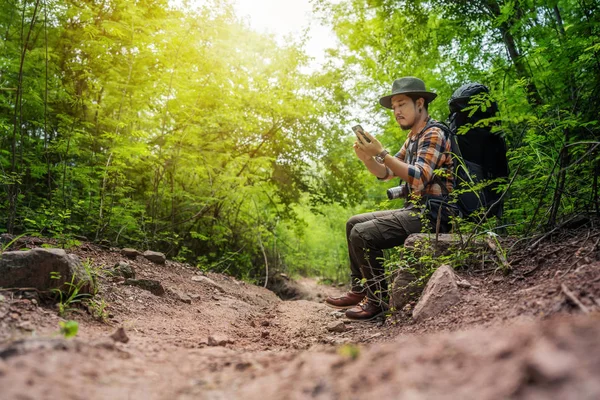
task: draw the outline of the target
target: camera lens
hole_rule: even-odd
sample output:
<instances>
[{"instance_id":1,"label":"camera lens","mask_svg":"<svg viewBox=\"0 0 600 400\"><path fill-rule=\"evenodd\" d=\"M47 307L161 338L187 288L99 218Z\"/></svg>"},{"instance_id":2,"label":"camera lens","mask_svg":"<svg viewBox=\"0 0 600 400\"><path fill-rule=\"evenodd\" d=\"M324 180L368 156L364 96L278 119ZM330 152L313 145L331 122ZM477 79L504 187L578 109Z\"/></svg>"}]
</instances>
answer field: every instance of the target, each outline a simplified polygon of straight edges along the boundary
<instances>
[{"instance_id":1,"label":"camera lens","mask_svg":"<svg viewBox=\"0 0 600 400\"><path fill-rule=\"evenodd\" d=\"M400 186L394 187L387 190L387 196L389 200L397 199L405 196L406 193L404 184Z\"/></svg>"}]
</instances>

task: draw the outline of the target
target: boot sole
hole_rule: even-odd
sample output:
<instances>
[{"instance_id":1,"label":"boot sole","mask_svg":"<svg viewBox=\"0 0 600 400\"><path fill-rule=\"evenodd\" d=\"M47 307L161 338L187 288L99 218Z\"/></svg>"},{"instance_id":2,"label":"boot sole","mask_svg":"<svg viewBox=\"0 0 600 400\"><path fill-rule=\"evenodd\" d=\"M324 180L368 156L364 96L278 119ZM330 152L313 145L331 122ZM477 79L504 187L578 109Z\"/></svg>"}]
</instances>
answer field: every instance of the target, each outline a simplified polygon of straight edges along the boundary
<instances>
[{"instance_id":1,"label":"boot sole","mask_svg":"<svg viewBox=\"0 0 600 400\"><path fill-rule=\"evenodd\" d=\"M340 310L347 310L356 306L358 303L354 305L344 306L336 306L326 302L324 302L328 307Z\"/></svg>"},{"instance_id":2,"label":"boot sole","mask_svg":"<svg viewBox=\"0 0 600 400\"><path fill-rule=\"evenodd\" d=\"M346 318L353 321L371 321L379 317L384 316L386 311L381 311L380 313L376 314L375 315L368 318L353 318L346 315Z\"/></svg>"}]
</instances>

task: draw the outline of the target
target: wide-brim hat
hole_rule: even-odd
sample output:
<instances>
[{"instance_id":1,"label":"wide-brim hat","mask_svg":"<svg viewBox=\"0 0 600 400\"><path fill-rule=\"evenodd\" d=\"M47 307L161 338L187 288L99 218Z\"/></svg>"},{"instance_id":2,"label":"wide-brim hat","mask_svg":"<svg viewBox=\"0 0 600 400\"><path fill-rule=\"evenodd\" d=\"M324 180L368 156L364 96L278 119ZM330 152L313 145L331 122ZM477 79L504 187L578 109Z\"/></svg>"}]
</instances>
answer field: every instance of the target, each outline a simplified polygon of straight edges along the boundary
<instances>
[{"instance_id":1,"label":"wide-brim hat","mask_svg":"<svg viewBox=\"0 0 600 400\"><path fill-rule=\"evenodd\" d=\"M404 77L394 81L392 87L392 93L379 99L379 103L386 108L391 109L391 101L392 97L401 94L407 95L412 94L418 95L424 98L428 103L434 100L437 96L437 94L426 90L425 83L421 79L414 77Z\"/></svg>"}]
</instances>

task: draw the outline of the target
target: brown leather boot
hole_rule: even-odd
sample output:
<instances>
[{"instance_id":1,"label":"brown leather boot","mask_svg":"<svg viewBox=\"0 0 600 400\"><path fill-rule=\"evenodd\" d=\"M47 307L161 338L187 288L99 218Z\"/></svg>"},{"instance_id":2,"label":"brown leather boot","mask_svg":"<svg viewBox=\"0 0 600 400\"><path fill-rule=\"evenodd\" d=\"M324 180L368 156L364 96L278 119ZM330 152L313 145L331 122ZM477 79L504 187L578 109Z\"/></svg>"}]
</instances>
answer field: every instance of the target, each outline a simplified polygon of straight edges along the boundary
<instances>
[{"instance_id":1,"label":"brown leather boot","mask_svg":"<svg viewBox=\"0 0 600 400\"><path fill-rule=\"evenodd\" d=\"M370 320L375 318L383 314L385 310L384 306L381 305L367 299L359 304L357 306L347 310L345 314L347 318L357 320Z\"/></svg>"},{"instance_id":2,"label":"brown leather boot","mask_svg":"<svg viewBox=\"0 0 600 400\"><path fill-rule=\"evenodd\" d=\"M340 297L328 297L325 301L328 306L335 308L342 309L346 309L355 306L361 302L365 297L366 293L356 293L351 291Z\"/></svg>"}]
</instances>

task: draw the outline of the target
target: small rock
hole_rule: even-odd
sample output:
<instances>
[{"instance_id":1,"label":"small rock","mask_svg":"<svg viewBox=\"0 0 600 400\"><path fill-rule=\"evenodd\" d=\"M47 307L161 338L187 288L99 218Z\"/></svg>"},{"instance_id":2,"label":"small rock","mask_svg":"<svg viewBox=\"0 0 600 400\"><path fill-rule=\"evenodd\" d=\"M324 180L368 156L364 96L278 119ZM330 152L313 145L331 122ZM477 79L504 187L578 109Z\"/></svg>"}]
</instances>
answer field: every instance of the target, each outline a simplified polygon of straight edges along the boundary
<instances>
[{"instance_id":1,"label":"small rock","mask_svg":"<svg viewBox=\"0 0 600 400\"><path fill-rule=\"evenodd\" d=\"M135 271L127 262L121 261L116 264L112 270L113 275L118 275L123 277L126 279L135 279L136 273L135 275Z\"/></svg>"},{"instance_id":2,"label":"small rock","mask_svg":"<svg viewBox=\"0 0 600 400\"><path fill-rule=\"evenodd\" d=\"M209 346L225 346L228 344L232 344L235 342L234 341L227 337L223 335L216 334L208 337L208 341L207 342Z\"/></svg>"},{"instance_id":3,"label":"small rock","mask_svg":"<svg viewBox=\"0 0 600 400\"><path fill-rule=\"evenodd\" d=\"M437 315L450 306L458 302L460 297L456 281L456 276L452 268L447 265L442 265L433 273L426 286L421 297L418 302L413 311L413 318L416 320L422 320Z\"/></svg>"},{"instance_id":4,"label":"small rock","mask_svg":"<svg viewBox=\"0 0 600 400\"><path fill-rule=\"evenodd\" d=\"M494 277L492 280L493 283L496 284L500 283L504 281L504 278L500 277Z\"/></svg>"},{"instance_id":5,"label":"small rock","mask_svg":"<svg viewBox=\"0 0 600 400\"><path fill-rule=\"evenodd\" d=\"M265 320L261 322L261 326L267 327L270 326L271 323L269 322L271 321Z\"/></svg>"},{"instance_id":6,"label":"small rock","mask_svg":"<svg viewBox=\"0 0 600 400\"><path fill-rule=\"evenodd\" d=\"M327 330L331 332L334 332L341 333L346 331L346 326L344 322L342 321L334 321L327 326Z\"/></svg>"},{"instance_id":7,"label":"small rock","mask_svg":"<svg viewBox=\"0 0 600 400\"><path fill-rule=\"evenodd\" d=\"M221 286L208 277L202 276L195 276L191 277L192 281L203 283L213 287L221 292L225 292L225 291L222 286Z\"/></svg>"},{"instance_id":8,"label":"small rock","mask_svg":"<svg viewBox=\"0 0 600 400\"><path fill-rule=\"evenodd\" d=\"M138 255L142 255L141 254L138 250L131 248L124 248L120 250L122 255L131 259L135 259Z\"/></svg>"},{"instance_id":9,"label":"small rock","mask_svg":"<svg viewBox=\"0 0 600 400\"><path fill-rule=\"evenodd\" d=\"M27 331L34 331L34 328L31 322L29 321L25 321L20 323L17 325L17 328Z\"/></svg>"},{"instance_id":10,"label":"small rock","mask_svg":"<svg viewBox=\"0 0 600 400\"><path fill-rule=\"evenodd\" d=\"M457 286L459 287L466 288L471 288L472 286L473 285L469 282L465 280L460 280L457 282Z\"/></svg>"},{"instance_id":11,"label":"small rock","mask_svg":"<svg viewBox=\"0 0 600 400\"><path fill-rule=\"evenodd\" d=\"M30 237L28 240L28 241L31 245L38 246L45 244L44 239L36 237Z\"/></svg>"},{"instance_id":12,"label":"small rock","mask_svg":"<svg viewBox=\"0 0 600 400\"><path fill-rule=\"evenodd\" d=\"M251 362L239 362L235 365L235 369L239 371L243 371L253 366Z\"/></svg>"},{"instance_id":13,"label":"small rock","mask_svg":"<svg viewBox=\"0 0 600 400\"><path fill-rule=\"evenodd\" d=\"M124 343L128 343L129 339L123 327L119 327L114 333L110 335L111 340L112 339L116 342Z\"/></svg>"},{"instance_id":14,"label":"small rock","mask_svg":"<svg viewBox=\"0 0 600 400\"><path fill-rule=\"evenodd\" d=\"M341 318L345 316L345 313L342 311L335 311L330 313L330 316L337 318Z\"/></svg>"},{"instance_id":15,"label":"small rock","mask_svg":"<svg viewBox=\"0 0 600 400\"><path fill-rule=\"evenodd\" d=\"M125 284L139 287L145 290L149 291L155 295L160 296L165 293L165 289L159 281L147 279L138 279L140 280L132 279L126 279Z\"/></svg>"},{"instance_id":16,"label":"small rock","mask_svg":"<svg viewBox=\"0 0 600 400\"><path fill-rule=\"evenodd\" d=\"M192 298L186 294L176 289L170 289L173 294L178 300L188 304L191 304L192 302Z\"/></svg>"},{"instance_id":17,"label":"small rock","mask_svg":"<svg viewBox=\"0 0 600 400\"><path fill-rule=\"evenodd\" d=\"M143 256L150 261L151 261L157 264L165 264L166 260L166 256L162 253L148 250L143 253Z\"/></svg>"}]
</instances>

